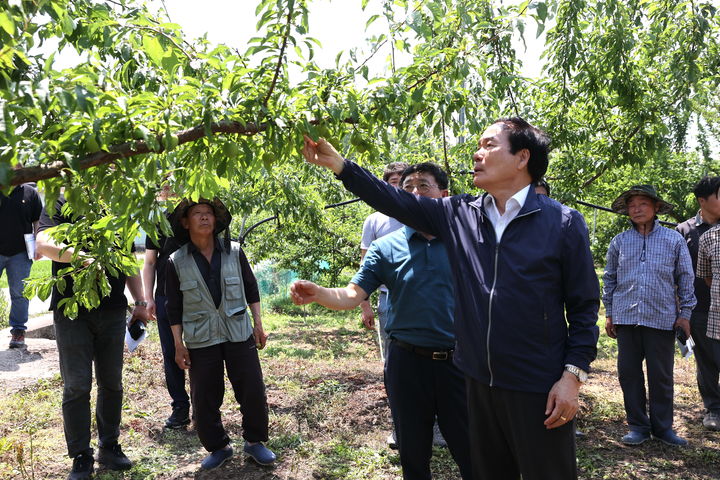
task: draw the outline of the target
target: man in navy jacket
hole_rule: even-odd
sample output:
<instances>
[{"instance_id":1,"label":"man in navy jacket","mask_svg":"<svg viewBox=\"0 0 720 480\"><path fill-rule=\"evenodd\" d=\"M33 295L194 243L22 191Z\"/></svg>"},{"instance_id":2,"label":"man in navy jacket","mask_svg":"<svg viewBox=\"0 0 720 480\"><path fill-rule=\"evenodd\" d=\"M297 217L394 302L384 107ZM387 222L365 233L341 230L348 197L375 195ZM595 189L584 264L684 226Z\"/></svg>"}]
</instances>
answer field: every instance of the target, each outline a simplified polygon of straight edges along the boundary
<instances>
[{"instance_id":1,"label":"man in navy jacket","mask_svg":"<svg viewBox=\"0 0 720 480\"><path fill-rule=\"evenodd\" d=\"M305 138L304 156L309 162L330 168L350 191L362 197L370 206L415 229L438 236L446 246L454 277L457 345L454 360L466 376L474 475L482 479L577 479L573 420L578 408L578 391L596 354L599 288L590 251L586 224L578 212L533 191L532 183L542 178L548 166L549 139L543 132L517 117L495 121L483 134L474 157L474 184L488 192L481 196L459 195L441 199L418 197L386 184L352 162L344 160L326 140Z\"/></svg>"}]
</instances>

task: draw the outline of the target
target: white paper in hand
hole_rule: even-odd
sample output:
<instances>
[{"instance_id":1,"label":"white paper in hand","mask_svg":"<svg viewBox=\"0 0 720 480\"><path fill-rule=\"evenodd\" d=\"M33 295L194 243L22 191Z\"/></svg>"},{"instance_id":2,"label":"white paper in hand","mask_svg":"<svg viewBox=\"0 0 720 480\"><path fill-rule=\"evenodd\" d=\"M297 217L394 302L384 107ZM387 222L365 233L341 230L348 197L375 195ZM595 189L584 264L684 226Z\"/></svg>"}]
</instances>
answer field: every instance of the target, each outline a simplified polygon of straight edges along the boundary
<instances>
[{"instance_id":1,"label":"white paper in hand","mask_svg":"<svg viewBox=\"0 0 720 480\"><path fill-rule=\"evenodd\" d=\"M694 341L692 337L688 337L684 344L677 340L677 344L680 350L681 355L685 358L690 358L693 354L693 350L695 345Z\"/></svg>"},{"instance_id":2,"label":"white paper in hand","mask_svg":"<svg viewBox=\"0 0 720 480\"><path fill-rule=\"evenodd\" d=\"M146 330L143 330L142 334L137 340L133 339L129 331L128 327L126 327L125 343L126 343L129 352L132 353L138 346L138 345L144 341L147 335Z\"/></svg>"}]
</instances>

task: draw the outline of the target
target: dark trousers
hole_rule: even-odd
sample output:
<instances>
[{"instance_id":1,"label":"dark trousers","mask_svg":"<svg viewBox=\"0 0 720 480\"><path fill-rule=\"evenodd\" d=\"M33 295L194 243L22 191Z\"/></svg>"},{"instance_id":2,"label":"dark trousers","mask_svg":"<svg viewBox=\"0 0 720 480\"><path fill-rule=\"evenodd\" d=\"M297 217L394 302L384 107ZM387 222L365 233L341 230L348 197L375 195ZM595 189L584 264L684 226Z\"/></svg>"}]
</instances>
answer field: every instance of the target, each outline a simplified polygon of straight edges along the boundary
<instances>
[{"instance_id":1,"label":"dark trousers","mask_svg":"<svg viewBox=\"0 0 720 480\"><path fill-rule=\"evenodd\" d=\"M522 474L522 480L577 480L575 434L575 422L570 422L558 428L549 430L544 426L547 394L514 391L486 385L466 376L468 397L470 438L473 472L477 480L518 480Z\"/></svg>"},{"instance_id":2,"label":"dark trousers","mask_svg":"<svg viewBox=\"0 0 720 480\"><path fill-rule=\"evenodd\" d=\"M674 332L641 326L616 325L618 348L618 375L623 394L627 420L630 430L661 435L672 429L673 417L673 372L675 339ZM643 359L647 367L648 396L646 396L645 379L643 368ZM649 403L649 417L647 407Z\"/></svg>"},{"instance_id":3,"label":"dark trousers","mask_svg":"<svg viewBox=\"0 0 720 480\"><path fill-rule=\"evenodd\" d=\"M94 362L97 388L96 418L100 447L113 446L118 441L123 394L122 375L125 325L125 308L111 310L96 310L81 314L73 321L57 311L54 312L54 324L59 355L61 377L64 383L62 407L65 436L69 455L73 457L83 452L92 453L90 446L91 415L90 408L90 395L92 384L92 367Z\"/></svg>"},{"instance_id":4,"label":"dark trousers","mask_svg":"<svg viewBox=\"0 0 720 480\"><path fill-rule=\"evenodd\" d=\"M201 442L205 449L211 452L218 450L229 444L230 440L222 424L220 409L222 405L225 390L224 377L225 368L236 399L239 404L242 417L243 438L250 442L268 441L268 410L263 378L254 338L251 334L248 340L241 342L227 342L203 348L189 349L191 362L190 375L191 394L196 431Z\"/></svg>"},{"instance_id":5,"label":"dark trousers","mask_svg":"<svg viewBox=\"0 0 720 480\"><path fill-rule=\"evenodd\" d=\"M432 455L433 427L436 415L440 430L448 445L449 451L458 465L463 478L467 480L472 479L468 434L467 409L465 387L463 376L451 360L437 361L400 348L394 341L390 339L385 366L385 384L396 433L404 480L431 479L429 463Z\"/></svg>"},{"instance_id":6,"label":"dark trousers","mask_svg":"<svg viewBox=\"0 0 720 480\"><path fill-rule=\"evenodd\" d=\"M171 404L173 408L188 408L190 403L185 384L185 371L179 368L175 360L175 352L174 339L168 319L165 303L166 303L166 296L156 296L155 300L156 308L156 314L158 329L163 357L163 361L167 390L172 400Z\"/></svg>"},{"instance_id":7,"label":"dark trousers","mask_svg":"<svg viewBox=\"0 0 720 480\"><path fill-rule=\"evenodd\" d=\"M707 312L693 312L690 321L692 337L695 343L694 353L697 367L696 372L697 383L705 408L709 412L720 414L720 388L719 384L720 376L720 341L707 337Z\"/></svg>"}]
</instances>

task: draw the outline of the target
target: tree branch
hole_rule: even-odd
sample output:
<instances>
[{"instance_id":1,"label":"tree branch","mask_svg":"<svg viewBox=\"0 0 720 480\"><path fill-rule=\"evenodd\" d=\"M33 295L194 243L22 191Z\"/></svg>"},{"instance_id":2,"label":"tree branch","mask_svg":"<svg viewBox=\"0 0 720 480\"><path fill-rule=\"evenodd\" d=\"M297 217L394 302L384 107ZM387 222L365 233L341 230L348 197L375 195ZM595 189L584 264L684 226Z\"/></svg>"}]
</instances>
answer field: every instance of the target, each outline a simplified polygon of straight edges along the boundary
<instances>
[{"instance_id":1,"label":"tree branch","mask_svg":"<svg viewBox=\"0 0 720 480\"><path fill-rule=\"evenodd\" d=\"M101 165L111 163L117 159L130 157L143 154L154 153L161 153L166 150L163 145L164 134L156 135L156 140L160 147L154 151L145 141L132 141L117 145L110 146L109 151L101 151L89 154L79 160L78 169L82 170ZM69 170L67 163L63 161L56 161L45 165L19 168L14 170L10 185L14 185L57 177L61 175L64 170ZM251 136L266 131L268 127L267 123L256 124L251 122L245 124L236 121L226 120L210 124L210 129L213 133L228 134L237 134ZM206 136L205 125L199 125L177 133L178 141L178 146L187 143L193 142ZM356 124L357 120L349 117L341 121L347 124ZM314 119L307 122L313 125L323 124L323 119Z\"/></svg>"},{"instance_id":2,"label":"tree branch","mask_svg":"<svg viewBox=\"0 0 720 480\"><path fill-rule=\"evenodd\" d=\"M160 30L152 27L147 26L135 25L129 25L130 28L141 30L145 30L150 31L165 38L170 42L180 51L184 54L189 61L193 61L193 57L184 50L171 36ZM196 53L192 45L185 41L184 42L194 51L192 52Z\"/></svg>"},{"instance_id":3,"label":"tree branch","mask_svg":"<svg viewBox=\"0 0 720 480\"><path fill-rule=\"evenodd\" d=\"M589 179L584 182L581 188L586 188L595 181L603 174L607 171L611 164L611 162L608 162L594 175ZM633 130L627 137L624 141L624 146L626 146L633 137L638 133L642 126L642 124L638 124Z\"/></svg>"},{"instance_id":4,"label":"tree branch","mask_svg":"<svg viewBox=\"0 0 720 480\"><path fill-rule=\"evenodd\" d=\"M594 175L589 179L583 183L581 189L583 189L587 187L600 177L601 175L605 173L609 166L609 163L607 163L597 171L595 175Z\"/></svg>"},{"instance_id":5,"label":"tree branch","mask_svg":"<svg viewBox=\"0 0 720 480\"><path fill-rule=\"evenodd\" d=\"M369 62L385 43L387 43L387 39L386 39L376 45L374 50L371 53L358 67L354 69L354 73L356 73Z\"/></svg>"},{"instance_id":6,"label":"tree branch","mask_svg":"<svg viewBox=\"0 0 720 480\"><path fill-rule=\"evenodd\" d=\"M157 141L161 146L158 150L153 150L145 141L133 141L110 147L109 151L101 151L90 154L80 159L78 169L82 170L101 165L110 163L118 159L149 153L160 153L164 151L163 142L163 135L157 135ZM64 171L68 169L68 165L63 161L57 161L46 165L20 168L15 170L9 185L14 185L57 177ZM267 129L267 124L242 123L228 120L211 124L210 130L214 133L254 135ZM178 132L178 145L195 141L206 136L205 126L202 125Z\"/></svg>"},{"instance_id":7,"label":"tree branch","mask_svg":"<svg viewBox=\"0 0 720 480\"><path fill-rule=\"evenodd\" d=\"M291 2L288 12L286 23L286 29L283 38L283 42L278 56L278 60L270 87L265 98L264 97L263 106L266 106L274 90L282 67L285 49L286 49L290 32L294 7L294 2Z\"/></svg>"},{"instance_id":8,"label":"tree branch","mask_svg":"<svg viewBox=\"0 0 720 480\"><path fill-rule=\"evenodd\" d=\"M442 141L443 139L443 149L445 168L447 174L450 179L454 178L449 163L447 145L446 130L446 126L443 113L445 112L441 111Z\"/></svg>"}]
</instances>

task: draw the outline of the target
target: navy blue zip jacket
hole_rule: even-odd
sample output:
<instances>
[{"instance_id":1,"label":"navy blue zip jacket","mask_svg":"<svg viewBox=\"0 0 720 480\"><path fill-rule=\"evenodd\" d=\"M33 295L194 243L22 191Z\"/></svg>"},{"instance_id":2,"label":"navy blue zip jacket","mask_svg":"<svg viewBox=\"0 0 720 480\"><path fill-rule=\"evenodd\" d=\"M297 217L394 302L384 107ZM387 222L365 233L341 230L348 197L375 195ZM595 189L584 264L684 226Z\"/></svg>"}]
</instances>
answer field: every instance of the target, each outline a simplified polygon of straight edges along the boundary
<instances>
[{"instance_id":1,"label":"navy blue zip jacket","mask_svg":"<svg viewBox=\"0 0 720 480\"><path fill-rule=\"evenodd\" d=\"M563 374L564 365L571 364L587 371L595 357L599 330L596 324L599 305L599 287L590 250L587 227L580 213L530 189L524 206L507 227L498 244L493 226L484 212L482 198L466 194L438 199L415 196L381 181L353 162L345 161L344 169L338 176L348 190L359 196L372 207L417 230L438 236L445 244L453 272L456 302L455 323L457 346L454 356L455 363L467 375L484 384L517 391L547 393Z\"/></svg>"}]
</instances>

